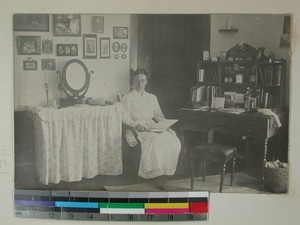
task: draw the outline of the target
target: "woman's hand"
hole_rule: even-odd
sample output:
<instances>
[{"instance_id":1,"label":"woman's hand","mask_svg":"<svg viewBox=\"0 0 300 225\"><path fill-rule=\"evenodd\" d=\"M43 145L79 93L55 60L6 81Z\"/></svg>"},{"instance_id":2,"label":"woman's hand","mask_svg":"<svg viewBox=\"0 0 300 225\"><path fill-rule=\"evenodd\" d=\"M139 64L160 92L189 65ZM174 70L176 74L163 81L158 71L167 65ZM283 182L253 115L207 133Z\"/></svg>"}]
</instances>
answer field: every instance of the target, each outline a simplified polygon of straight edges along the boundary
<instances>
[{"instance_id":1,"label":"woman's hand","mask_svg":"<svg viewBox=\"0 0 300 225\"><path fill-rule=\"evenodd\" d=\"M138 132L142 132L145 131L144 125L143 127L141 124L137 124L135 127L135 128Z\"/></svg>"}]
</instances>

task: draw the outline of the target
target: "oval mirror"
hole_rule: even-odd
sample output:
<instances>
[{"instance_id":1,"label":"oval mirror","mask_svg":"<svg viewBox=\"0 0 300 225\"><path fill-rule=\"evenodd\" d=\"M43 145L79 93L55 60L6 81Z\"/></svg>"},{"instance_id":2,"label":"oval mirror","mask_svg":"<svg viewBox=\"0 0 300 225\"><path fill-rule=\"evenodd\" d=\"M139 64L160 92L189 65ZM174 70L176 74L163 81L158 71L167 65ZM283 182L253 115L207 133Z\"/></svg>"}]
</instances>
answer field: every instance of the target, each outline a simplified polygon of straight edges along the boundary
<instances>
[{"instance_id":1,"label":"oval mirror","mask_svg":"<svg viewBox=\"0 0 300 225\"><path fill-rule=\"evenodd\" d=\"M62 87L64 91L67 95L75 98L78 97L84 97L84 95L87 91L89 86L90 78L90 74L85 64L81 61L77 59L72 59L67 62L64 67L61 75L61 79Z\"/></svg>"}]
</instances>

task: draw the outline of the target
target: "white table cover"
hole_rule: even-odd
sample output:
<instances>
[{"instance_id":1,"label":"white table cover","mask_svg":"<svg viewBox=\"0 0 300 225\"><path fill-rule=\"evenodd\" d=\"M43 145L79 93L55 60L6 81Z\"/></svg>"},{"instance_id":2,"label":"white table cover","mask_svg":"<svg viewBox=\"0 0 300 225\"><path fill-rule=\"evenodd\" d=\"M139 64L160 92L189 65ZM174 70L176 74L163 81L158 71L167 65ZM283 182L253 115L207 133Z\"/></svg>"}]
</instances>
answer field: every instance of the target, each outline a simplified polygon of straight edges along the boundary
<instances>
[{"instance_id":1,"label":"white table cover","mask_svg":"<svg viewBox=\"0 0 300 225\"><path fill-rule=\"evenodd\" d=\"M35 145L36 169L39 180L42 184L57 183L63 180L69 182L81 180L83 177L87 178L91 178L99 174L106 175L117 175L122 173L122 129L121 106L118 102L117 104L110 106L93 106L83 105L59 109L51 108L30 108L30 114L34 121Z\"/></svg>"}]
</instances>

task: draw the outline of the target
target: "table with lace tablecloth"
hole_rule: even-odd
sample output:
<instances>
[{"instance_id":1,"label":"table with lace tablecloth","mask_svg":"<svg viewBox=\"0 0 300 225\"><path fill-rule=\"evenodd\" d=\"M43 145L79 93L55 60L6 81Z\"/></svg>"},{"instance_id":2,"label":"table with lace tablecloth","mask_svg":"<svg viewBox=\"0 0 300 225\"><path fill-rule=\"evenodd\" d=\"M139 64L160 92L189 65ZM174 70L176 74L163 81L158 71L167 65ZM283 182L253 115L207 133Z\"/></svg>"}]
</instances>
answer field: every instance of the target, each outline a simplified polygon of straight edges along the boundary
<instances>
[{"instance_id":1,"label":"table with lace tablecloth","mask_svg":"<svg viewBox=\"0 0 300 225\"><path fill-rule=\"evenodd\" d=\"M58 183L61 181L78 181L84 178L92 178L99 174L104 175L118 175L122 173L122 127L121 106L118 102L117 104L108 106L97 106L81 105L58 109L55 108L37 107L30 108L29 113L34 122L35 151L36 165L36 169L39 181L43 184Z\"/></svg>"}]
</instances>

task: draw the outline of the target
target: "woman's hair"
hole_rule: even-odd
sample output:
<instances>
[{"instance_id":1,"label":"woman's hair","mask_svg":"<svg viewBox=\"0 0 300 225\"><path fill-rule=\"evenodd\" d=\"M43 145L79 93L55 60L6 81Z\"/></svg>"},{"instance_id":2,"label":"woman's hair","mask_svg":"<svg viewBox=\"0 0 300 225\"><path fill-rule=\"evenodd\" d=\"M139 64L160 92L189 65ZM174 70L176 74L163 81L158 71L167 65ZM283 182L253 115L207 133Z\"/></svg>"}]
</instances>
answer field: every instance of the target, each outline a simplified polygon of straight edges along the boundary
<instances>
[{"instance_id":1,"label":"woman's hair","mask_svg":"<svg viewBox=\"0 0 300 225\"><path fill-rule=\"evenodd\" d=\"M146 76L147 80L151 79L150 78L150 77L147 72L144 68L139 68L135 70L132 77L134 79L135 76L139 74L142 74Z\"/></svg>"}]
</instances>

